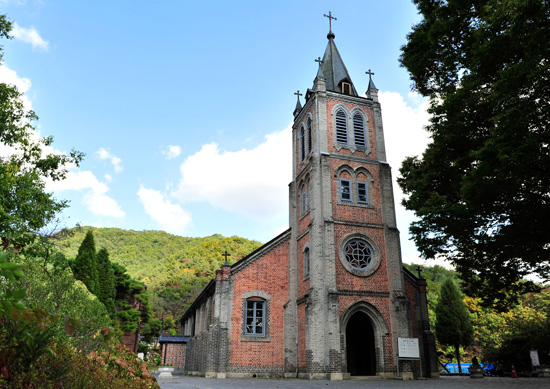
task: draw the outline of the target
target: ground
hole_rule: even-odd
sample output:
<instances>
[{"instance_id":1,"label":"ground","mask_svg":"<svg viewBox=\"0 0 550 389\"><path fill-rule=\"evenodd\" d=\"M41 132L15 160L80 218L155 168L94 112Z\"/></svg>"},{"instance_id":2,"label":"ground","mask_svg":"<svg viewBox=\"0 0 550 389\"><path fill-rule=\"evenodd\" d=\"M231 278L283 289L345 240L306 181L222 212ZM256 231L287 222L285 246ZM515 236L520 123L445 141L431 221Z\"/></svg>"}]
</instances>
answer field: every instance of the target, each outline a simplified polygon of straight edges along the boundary
<instances>
[{"instance_id":1,"label":"ground","mask_svg":"<svg viewBox=\"0 0 550 389\"><path fill-rule=\"evenodd\" d=\"M550 388L550 379L544 378L520 378L488 377L481 379L471 379L467 377L445 377L438 379L408 381L372 379L364 380L350 380L340 381L285 379L209 379L201 377L175 376L170 380L158 380L161 389L212 389L216 388L229 389L253 389L257 388L270 389L325 388L441 388L449 389L470 388L496 388L500 389L511 388Z\"/></svg>"}]
</instances>

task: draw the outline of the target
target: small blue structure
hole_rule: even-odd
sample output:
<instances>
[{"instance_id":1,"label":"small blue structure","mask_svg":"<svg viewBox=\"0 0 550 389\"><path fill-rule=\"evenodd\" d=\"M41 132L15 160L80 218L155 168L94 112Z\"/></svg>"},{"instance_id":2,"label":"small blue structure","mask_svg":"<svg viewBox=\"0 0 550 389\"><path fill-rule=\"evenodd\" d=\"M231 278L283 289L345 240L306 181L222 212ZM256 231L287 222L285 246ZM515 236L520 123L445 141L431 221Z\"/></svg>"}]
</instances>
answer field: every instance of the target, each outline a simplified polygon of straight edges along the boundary
<instances>
[{"instance_id":1,"label":"small blue structure","mask_svg":"<svg viewBox=\"0 0 550 389\"><path fill-rule=\"evenodd\" d=\"M446 364L445 365L446 369L452 374L459 374L458 363L448 363ZM462 373L469 373L469 369L472 364L473 363L460 363L461 367Z\"/></svg>"}]
</instances>

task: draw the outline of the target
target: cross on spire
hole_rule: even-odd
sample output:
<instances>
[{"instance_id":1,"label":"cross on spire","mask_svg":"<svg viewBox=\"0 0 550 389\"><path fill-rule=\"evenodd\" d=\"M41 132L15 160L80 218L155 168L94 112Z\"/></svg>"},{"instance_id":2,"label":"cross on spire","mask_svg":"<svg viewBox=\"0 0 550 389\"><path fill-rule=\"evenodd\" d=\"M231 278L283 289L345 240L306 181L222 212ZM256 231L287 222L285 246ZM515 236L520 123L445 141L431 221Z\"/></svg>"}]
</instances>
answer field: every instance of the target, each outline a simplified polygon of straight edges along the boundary
<instances>
[{"instance_id":1,"label":"cross on spire","mask_svg":"<svg viewBox=\"0 0 550 389\"><path fill-rule=\"evenodd\" d=\"M329 14L324 14L324 17L327 17L329 20L329 30L332 31L331 25L331 21L333 20L337 20L337 18L332 16L331 11L329 11Z\"/></svg>"},{"instance_id":2,"label":"cross on spire","mask_svg":"<svg viewBox=\"0 0 550 389\"><path fill-rule=\"evenodd\" d=\"M225 257L225 261L224 266L229 265L228 262L227 257L230 256L231 256L227 251L226 249L225 252L221 255Z\"/></svg>"},{"instance_id":3,"label":"cross on spire","mask_svg":"<svg viewBox=\"0 0 550 389\"><path fill-rule=\"evenodd\" d=\"M370 70L372 69L368 69L367 73L366 71L365 73L369 75L369 77L375 74L375 73Z\"/></svg>"},{"instance_id":4,"label":"cross on spire","mask_svg":"<svg viewBox=\"0 0 550 389\"><path fill-rule=\"evenodd\" d=\"M298 89L294 94L295 96L296 94L299 100L299 97L303 95L303 94L300 93Z\"/></svg>"},{"instance_id":5,"label":"cross on spire","mask_svg":"<svg viewBox=\"0 0 550 389\"><path fill-rule=\"evenodd\" d=\"M318 62L319 66L320 68L321 66L323 63L323 62L319 56L318 59L315 59L315 62Z\"/></svg>"}]
</instances>

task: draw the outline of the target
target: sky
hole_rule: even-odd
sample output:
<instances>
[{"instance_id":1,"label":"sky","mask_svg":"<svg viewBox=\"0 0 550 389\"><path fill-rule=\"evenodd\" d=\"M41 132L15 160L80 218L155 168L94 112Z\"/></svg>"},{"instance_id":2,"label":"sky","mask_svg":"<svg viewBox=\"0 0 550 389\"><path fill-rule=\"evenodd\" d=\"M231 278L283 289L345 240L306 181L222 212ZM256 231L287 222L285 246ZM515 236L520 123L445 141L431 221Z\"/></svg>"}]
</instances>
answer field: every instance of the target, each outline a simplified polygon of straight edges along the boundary
<instances>
[{"instance_id":1,"label":"sky","mask_svg":"<svg viewBox=\"0 0 550 389\"><path fill-rule=\"evenodd\" d=\"M267 242L288 227L288 185L291 180L291 126L297 90L303 92L312 87L318 64L313 60L323 56L327 41L329 10L337 19L332 22L335 42L357 90L363 94L368 84L367 69L372 69L382 108L387 153L395 181L403 158L421 154L429 140L424 128L428 121L427 101L412 91L408 71L399 66L400 47L406 43L406 35L421 18L409 0L273 1L164 1L116 0L108 1L0 0L0 10L14 23L13 40L3 41L4 63L0 69L0 81L15 84L24 95L25 104L38 114L37 129L42 136L54 136L54 151L68 153L72 148L87 154L80 167L71 167L66 181L47 184L47 189L59 199L68 199L71 206L62 213L63 227L90 226L142 230L162 230L176 235L199 237L217 233ZM393 184L404 262L423 262L408 235L408 226L415 216L401 207L402 192Z\"/></svg>"}]
</instances>

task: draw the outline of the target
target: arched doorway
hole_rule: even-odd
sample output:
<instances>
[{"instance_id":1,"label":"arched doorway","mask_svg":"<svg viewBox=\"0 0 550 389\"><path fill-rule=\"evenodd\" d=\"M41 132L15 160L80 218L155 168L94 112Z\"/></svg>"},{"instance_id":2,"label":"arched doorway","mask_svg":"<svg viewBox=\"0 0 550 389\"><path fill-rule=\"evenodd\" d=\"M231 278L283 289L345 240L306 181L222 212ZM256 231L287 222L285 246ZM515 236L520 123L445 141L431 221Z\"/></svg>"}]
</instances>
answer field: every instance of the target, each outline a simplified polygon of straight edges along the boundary
<instances>
[{"instance_id":1,"label":"arched doorway","mask_svg":"<svg viewBox=\"0 0 550 389\"><path fill-rule=\"evenodd\" d=\"M347 324L346 329L347 368L350 375L363 376L376 374L376 364L375 341L373 325L366 313L359 311L352 315Z\"/></svg>"}]
</instances>

